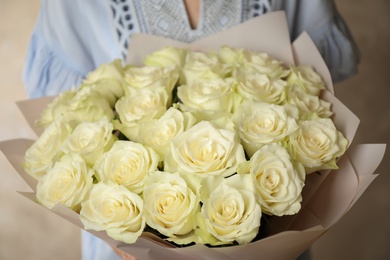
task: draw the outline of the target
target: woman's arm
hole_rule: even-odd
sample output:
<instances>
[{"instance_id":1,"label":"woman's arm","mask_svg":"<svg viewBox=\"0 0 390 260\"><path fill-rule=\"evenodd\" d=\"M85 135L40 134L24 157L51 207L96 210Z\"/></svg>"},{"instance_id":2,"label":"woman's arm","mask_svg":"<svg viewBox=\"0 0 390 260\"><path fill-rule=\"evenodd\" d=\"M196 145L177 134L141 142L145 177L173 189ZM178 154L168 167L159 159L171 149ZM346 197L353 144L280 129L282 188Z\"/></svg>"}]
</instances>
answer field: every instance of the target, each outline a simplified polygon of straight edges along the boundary
<instances>
[{"instance_id":1,"label":"woman's arm","mask_svg":"<svg viewBox=\"0 0 390 260\"><path fill-rule=\"evenodd\" d=\"M273 10L285 10L286 12L291 38L293 40L297 38L302 32L306 31L313 40L323 57L330 71L334 81L341 81L351 76L357 72L360 59L360 53L356 44L346 24L338 11L334 2L330 0L326 1L320 0L291 0L287 1L281 0L275 0L273 3Z\"/></svg>"},{"instance_id":2,"label":"woman's arm","mask_svg":"<svg viewBox=\"0 0 390 260\"><path fill-rule=\"evenodd\" d=\"M71 0L43 0L41 6L38 19L34 29L27 54L23 77L24 83L30 97L36 97L48 95L56 95L62 91L66 90L78 85L88 72L94 69L102 63L107 63L116 58L121 58L120 50L112 22L111 11L109 7L109 1L100 0L96 1L88 0L81 1Z\"/></svg>"}]
</instances>

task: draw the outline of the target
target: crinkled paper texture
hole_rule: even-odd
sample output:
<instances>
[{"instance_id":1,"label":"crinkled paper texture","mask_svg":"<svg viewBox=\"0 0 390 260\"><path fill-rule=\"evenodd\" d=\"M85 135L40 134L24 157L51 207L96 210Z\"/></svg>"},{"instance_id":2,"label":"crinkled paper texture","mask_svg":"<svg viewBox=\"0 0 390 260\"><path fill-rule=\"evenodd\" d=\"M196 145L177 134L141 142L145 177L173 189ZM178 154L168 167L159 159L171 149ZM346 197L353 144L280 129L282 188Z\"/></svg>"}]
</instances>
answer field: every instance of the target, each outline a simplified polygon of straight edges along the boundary
<instances>
[{"instance_id":1,"label":"crinkled paper texture","mask_svg":"<svg viewBox=\"0 0 390 260\"><path fill-rule=\"evenodd\" d=\"M268 237L246 245L216 248L209 248L203 245L198 245L182 248L176 248L151 233L144 233L135 244L129 245L113 240L104 232L90 231L91 233L126 252L141 259L208 259L295 259L320 237L325 231L333 226L354 204L377 175L373 174L383 157L385 150L385 144L366 144L362 145L351 145L344 156L338 160L339 170L330 171L309 175L303 193L304 199L300 213L290 217L272 218ZM351 144L359 124L359 119L335 97L331 76L320 54L309 36L305 32L291 45L285 12L274 12L256 18L230 29L204 39L188 44L150 35L133 34L126 63L141 65L146 55L167 46L187 47L192 50L201 51L217 50L223 45L257 51L265 52L274 57L283 61L287 64L305 64L310 65L323 76L328 88L323 94L323 98L332 103L334 114L333 119L337 127L341 131ZM24 171L22 165L26 149L32 144L34 140L22 139L0 142L0 148L8 161L0 161L1 165L10 163L18 174L23 178L30 189L26 188L21 194L31 201L35 201L35 193L36 181ZM38 136L43 130L36 128L34 124L43 109L54 97L43 98L23 101L17 103L27 122ZM63 206L57 206L51 211L79 227L83 228L78 214Z\"/></svg>"}]
</instances>

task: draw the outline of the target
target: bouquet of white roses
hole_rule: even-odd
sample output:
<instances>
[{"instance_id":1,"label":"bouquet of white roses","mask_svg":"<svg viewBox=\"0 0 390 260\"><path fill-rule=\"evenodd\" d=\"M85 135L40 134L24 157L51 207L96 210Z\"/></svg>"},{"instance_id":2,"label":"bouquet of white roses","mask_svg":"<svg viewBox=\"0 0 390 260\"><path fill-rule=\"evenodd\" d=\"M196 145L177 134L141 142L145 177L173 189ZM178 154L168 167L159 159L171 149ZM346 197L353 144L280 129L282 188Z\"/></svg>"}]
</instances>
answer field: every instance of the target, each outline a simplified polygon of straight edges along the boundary
<instances>
[{"instance_id":1,"label":"bouquet of white roses","mask_svg":"<svg viewBox=\"0 0 390 260\"><path fill-rule=\"evenodd\" d=\"M258 235L262 214L281 216L296 214L301 209L302 193L306 175L324 169L337 169L336 160L346 151L347 141L337 129L330 117L330 104L319 97L326 84L311 67L290 65L286 68L283 63L264 53L224 46L217 52L204 53L181 48L167 47L148 55L143 67L123 66L119 60L101 66L89 74L80 87L60 94L44 111L37 123L46 129L26 152L25 170L38 179L37 200L49 209L61 203L79 213L85 229L104 230L112 238L128 243L134 243L145 229L152 229L177 244L199 243L211 245L248 244Z\"/></svg>"},{"instance_id":2,"label":"bouquet of white roses","mask_svg":"<svg viewBox=\"0 0 390 260\"><path fill-rule=\"evenodd\" d=\"M349 208L372 179L366 171L360 176L356 189L334 208L324 213L310 201L330 200L326 194L327 185L340 178L342 183L356 172L350 169L347 156L343 156L356 129L353 123L346 127L336 127L344 119L333 114L334 110L343 106L331 95L332 87L328 75L320 74L316 71L320 66L303 62L308 58L299 54L300 45L295 46L295 64L290 55L285 59L276 58L269 53L236 44L202 48L202 41L197 49L173 46L156 48L145 56L128 57L136 65L124 65L118 60L102 65L90 73L80 86L60 94L46 106L36 123L43 129L36 141L22 144L26 147L23 168L34 180L24 177L34 189L38 202L81 227L136 256L145 256L144 248L153 248L160 257L174 259L189 255L202 257L208 254L223 258L240 256L245 249L247 258L258 256L261 249L268 257L297 256L323 233L325 229L309 226L313 223L328 228ZM346 174L340 177L328 176L330 170L336 170L340 167ZM280 244L287 243L287 250L272 250L276 241ZM271 14L258 19L280 19L280 14ZM291 229L308 231L296 233L276 233ZM192 245L178 249L172 245ZM298 218L287 217L299 213ZM222 245L236 245L231 247L218 247ZM277 223L281 219L286 219L285 223ZM265 216L275 216L264 221ZM166 239L174 244L165 244ZM247 246L254 243L257 248Z\"/></svg>"}]
</instances>

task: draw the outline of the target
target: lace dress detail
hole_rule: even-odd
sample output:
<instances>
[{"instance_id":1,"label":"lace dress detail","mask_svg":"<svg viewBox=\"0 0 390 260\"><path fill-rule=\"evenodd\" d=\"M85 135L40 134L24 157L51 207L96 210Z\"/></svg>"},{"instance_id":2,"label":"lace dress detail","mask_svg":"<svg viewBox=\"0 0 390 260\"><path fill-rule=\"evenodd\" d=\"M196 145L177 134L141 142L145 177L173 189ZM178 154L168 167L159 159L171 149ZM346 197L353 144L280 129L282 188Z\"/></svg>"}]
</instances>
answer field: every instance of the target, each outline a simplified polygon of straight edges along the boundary
<instances>
[{"instance_id":1,"label":"lace dress detail","mask_svg":"<svg viewBox=\"0 0 390 260\"><path fill-rule=\"evenodd\" d=\"M116 30L118 42L121 47L121 53L124 59L126 57L128 45L131 33L136 32L140 32L139 28L137 15L132 1L128 0L110 0L110 7L112 11L113 22Z\"/></svg>"},{"instance_id":2,"label":"lace dress detail","mask_svg":"<svg viewBox=\"0 0 390 260\"><path fill-rule=\"evenodd\" d=\"M272 8L271 4L272 0L249 0L245 1L241 1L245 7L245 11L243 13L243 20L241 21L245 21L249 19L266 13L271 11L273 9Z\"/></svg>"},{"instance_id":3,"label":"lace dress detail","mask_svg":"<svg viewBox=\"0 0 390 260\"><path fill-rule=\"evenodd\" d=\"M124 58L126 55L131 33L136 32L140 32L152 34L185 42L191 42L237 25L249 19L271 11L271 0L231 0L219 1L211 0L201 0L198 25L196 29L191 28L186 10L183 1L177 0L150 0L146 1L142 0L110 0L110 5L117 34L119 44L122 48L121 52Z\"/></svg>"}]
</instances>

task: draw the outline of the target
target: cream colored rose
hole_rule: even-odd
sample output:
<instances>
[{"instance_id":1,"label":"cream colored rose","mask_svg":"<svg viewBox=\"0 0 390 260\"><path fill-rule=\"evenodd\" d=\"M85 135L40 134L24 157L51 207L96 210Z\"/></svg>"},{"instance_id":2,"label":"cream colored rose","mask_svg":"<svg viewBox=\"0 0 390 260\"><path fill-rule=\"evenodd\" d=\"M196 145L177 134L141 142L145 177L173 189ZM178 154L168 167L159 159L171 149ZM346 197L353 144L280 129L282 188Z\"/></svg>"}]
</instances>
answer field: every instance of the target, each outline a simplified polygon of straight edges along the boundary
<instances>
[{"instance_id":1,"label":"cream colored rose","mask_svg":"<svg viewBox=\"0 0 390 260\"><path fill-rule=\"evenodd\" d=\"M87 89L81 89L77 91L75 96L72 99L70 103L67 107L67 113L64 114L67 120L72 121L80 122L91 121L89 122L97 121L106 116L108 120L112 120L114 117L114 113L109 103L100 93L95 91L92 89L85 88Z\"/></svg>"},{"instance_id":2,"label":"cream colored rose","mask_svg":"<svg viewBox=\"0 0 390 260\"><path fill-rule=\"evenodd\" d=\"M244 56L244 49L238 48L233 48L229 46L222 46L219 51L218 53L218 57L221 62L235 66L236 66L241 63L242 63Z\"/></svg>"},{"instance_id":3,"label":"cream colored rose","mask_svg":"<svg viewBox=\"0 0 390 260\"><path fill-rule=\"evenodd\" d=\"M68 108L71 104L72 100L76 93L76 90L69 90L71 91L66 91L62 92L57 96L44 108L39 118L36 122L36 125L39 127L45 128L47 127L59 117L63 115L68 113Z\"/></svg>"},{"instance_id":4,"label":"cream colored rose","mask_svg":"<svg viewBox=\"0 0 390 260\"><path fill-rule=\"evenodd\" d=\"M234 131L217 128L215 125L207 121L202 121L176 137L171 143L171 148L164 161L165 165L164 170L168 172L178 172L182 174L188 174L195 175L199 177L205 177L215 175L226 177L231 175L236 172L237 165L245 160L245 156L244 151Z\"/></svg>"},{"instance_id":5,"label":"cream colored rose","mask_svg":"<svg viewBox=\"0 0 390 260\"><path fill-rule=\"evenodd\" d=\"M144 66L142 67L130 67L125 69L124 80L128 86L125 89L125 95L132 95L134 90L146 87L156 87L164 86L170 95L179 78L179 72L175 66L166 67L148 66Z\"/></svg>"},{"instance_id":6,"label":"cream colored rose","mask_svg":"<svg viewBox=\"0 0 390 260\"><path fill-rule=\"evenodd\" d=\"M116 240L131 244L135 242L142 233L145 227L145 219L143 213L143 202L139 195L133 193L124 187L123 186L111 183L101 183L94 184L87 199L82 204L82 208L80 212L80 217L85 229L89 229L99 231L105 230L109 236Z\"/></svg>"},{"instance_id":7,"label":"cream colored rose","mask_svg":"<svg viewBox=\"0 0 390 260\"><path fill-rule=\"evenodd\" d=\"M253 73L249 73L244 69L237 69L235 75L238 82L237 88L237 92L242 96L244 100L250 100L263 102L275 104L280 104L285 101L286 94L285 93L287 83L283 80L279 79L270 79L267 75L263 74Z\"/></svg>"},{"instance_id":8,"label":"cream colored rose","mask_svg":"<svg viewBox=\"0 0 390 260\"><path fill-rule=\"evenodd\" d=\"M84 88L76 91L66 92L54 100L44 111L38 123L38 126L47 127L52 121L61 116L67 121L71 121L80 122L89 121L91 122L100 120L102 117L106 117L110 120L114 118L114 113L108 101L98 92L90 88Z\"/></svg>"},{"instance_id":9,"label":"cream colored rose","mask_svg":"<svg viewBox=\"0 0 390 260\"><path fill-rule=\"evenodd\" d=\"M165 47L146 56L144 63L147 66L151 66L168 67L173 65L179 68L183 67L186 57L188 50L187 48L178 48L170 46L166 47Z\"/></svg>"},{"instance_id":10,"label":"cream colored rose","mask_svg":"<svg viewBox=\"0 0 390 260\"><path fill-rule=\"evenodd\" d=\"M145 87L137 90L130 96L125 96L118 100L115 106L117 114L118 114L120 121L114 121L113 123L115 128L119 130L129 139L135 141L139 141L138 132L140 123L161 117L165 112L169 106L168 101L170 97L166 89L163 87L149 88Z\"/></svg>"},{"instance_id":11,"label":"cream colored rose","mask_svg":"<svg viewBox=\"0 0 390 260\"><path fill-rule=\"evenodd\" d=\"M90 88L95 91L100 93L110 104L113 109L115 103L118 98L124 95L123 82L124 68L120 59L116 59L110 63L100 65L96 69L89 73L82 83L79 87L79 89L86 88Z\"/></svg>"},{"instance_id":12,"label":"cream colored rose","mask_svg":"<svg viewBox=\"0 0 390 260\"><path fill-rule=\"evenodd\" d=\"M191 232L196 228L196 214L199 212L200 208L199 200L196 194L187 186L186 182L182 179L178 173L154 172L148 176L143 194L144 202L144 206L146 214L146 223L151 227L155 229L162 234L169 237L176 237L186 235Z\"/></svg>"},{"instance_id":13,"label":"cream colored rose","mask_svg":"<svg viewBox=\"0 0 390 260\"><path fill-rule=\"evenodd\" d=\"M140 143L141 143L152 148L159 154L161 160L164 160L165 156L170 148L170 144L173 139L178 135L182 133L195 124L195 119L190 113L186 112L182 112L176 108L171 107L158 119L154 119L141 123L139 129L139 133Z\"/></svg>"},{"instance_id":14,"label":"cream colored rose","mask_svg":"<svg viewBox=\"0 0 390 260\"><path fill-rule=\"evenodd\" d=\"M198 222L199 228L196 232L203 244L219 245L231 244L235 241L240 244L248 244L255 238L259 230L262 212L260 207L256 200L257 195L254 187L253 180L250 175L241 175L237 174L227 178L223 178L219 176L208 177L202 180L201 197L202 203L201 213L198 218Z\"/></svg>"},{"instance_id":15,"label":"cream colored rose","mask_svg":"<svg viewBox=\"0 0 390 260\"><path fill-rule=\"evenodd\" d=\"M124 89L122 80L118 80L109 78L105 78L89 83L85 83L79 86L79 89L91 88L90 89L99 93L103 98L107 100L110 105L111 108L114 108L115 104L118 99L124 95Z\"/></svg>"},{"instance_id":16,"label":"cream colored rose","mask_svg":"<svg viewBox=\"0 0 390 260\"><path fill-rule=\"evenodd\" d=\"M336 159L345 153L348 142L344 137L341 132L339 132L331 119L327 118L319 118L319 119L300 121L298 130L289 137L287 145L289 152L293 158L303 164L307 173L311 173L323 169L338 169L336 163Z\"/></svg>"},{"instance_id":17,"label":"cream colored rose","mask_svg":"<svg viewBox=\"0 0 390 260\"><path fill-rule=\"evenodd\" d=\"M292 159L286 149L279 143L274 143L262 147L251 157L250 161L242 164L237 171L241 174L244 173L249 173L253 178L259 198L258 202L265 214L281 216L286 215L290 215L298 213L301 207L302 198L301 193L304 185L306 174L303 166Z\"/></svg>"},{"instance_id":18,"label":"cream colored rose","mask_svg":"<svg viewBox=\"0 0 390 260\"><path fill-rule=\"evenodd\" d=\"M241 63L239 68L247 70L249 72L263 74L267 75L271 79L276 79L283 78L288 75L288 71L284 66L284 62L269 56L267 53L255 52L247 50L243 50L243 59ZM233 71L233 75L235 75L236 71Z\"/></svg>"},{"instance_id":19,"label":"cream colored rose","mask_svg":"<svg viewBox=\"0 0 390 260\"><path fill-rule=\"evenodd\" d=\"M321 90L325 89L325 83L320 75L316 72L315 72L313 68L307 65L293 66L292 64L290 67L290 73L286 80L288 84L293 85L297 85L300 87L308 94L316 96L319 96Z\"/></svg>"},{"instance_id":20,"label":"cream colored rose","mask_svg":"<svg viewBox=\"0 0 390 260\"><path fill-rule=\"evenodd\" d=\"M228 78L224 79L220 78L210 79L209 80L203 79L194 80L191 85L182 85L178 87L177 95L187 110L220 111L233 112L235 108L239 105L240 100L239 96L234 92L237 82L232 78Z\"/></svg>"},{"instance_id":21,"label":"cream colored rose","mask_svg":"<svg viewBox=\"0 0 390 260\"><path fill-rule=\"evenodd\" d=\"M245 101L238 109L232 118L236 125L237 131L240 137L245 150L250 157L262 146L266 144L282 141L297 130L298 126L294 118L290 117L286 111L285 107L273 104L249 101Z\"/></svg>"},{"instance_id":22,"label":"cream colored rose","mask_svg":"<svg viewBox=\"0 0 390 260\"><path fill-rule=\"evenodd\" d=\"M63 118L59 117L46 128L45 128L43 132L32 145L32 146L27 149L25 154L23 167L27 173L36 179L39 179L46 174L47 171L51 169L55 161L59 160L62 154L59 148L67 137L72 133L72 127L68 123L64 122Z\"/></svg>"},{"instance_id":23,"label":"cream colored rose","mask_svg":"<svg viewBox=\"0 0 390 260\"><path fill-rule=\"evenodd\" d=\"M64 155L59 161L57 161L54 165L46 174L46 175L38 181L36 196L40 203L50 209L59 204L62 204L77 212L80 210L81 203L86 197L93 185L93 179L92 177L94 173L92 169L88 167L83 159L78 154L73 153Z\"/></svg>"},{"instance_id":24,"label":"cream colored rose","mask_svg":"<svg viewBox=\"0 0 390 260\"><path fill-rule=\"evenodd\" d=\"M289 72L284 66L284 62L276 59L270 56L266 53L252 51L240 48L233 48L229 46L223 46L219 51L218 56L221 62L228 64L232 66L232 72L234 77L236 77L244 72L248 74L259 74L267 77L272 83L277 84L282 84L275 79L280 79L286 77Z\"/></svg>"},{"instance_id":25,"label":"cream colored rose","mask_svg":"<svg viewBox=\"0 0 390 260\"><path fill-rule=\"evenodd\" d=\"M83 81L83 84L90 84L98 81L102 79L113 79L119 81L121 81L123 76L123 70L122 61L119 59L115 59L115 60L111 62L106 64L102 64L95 69L95 70L91 71Z\"/></svg>"},{"instance_id":26,"label":"cream colored rose","mask_svg":"<svg viewBox=\"0 0 390 260\"><path fill-rule=\"evenodd\" d=\"M61 148L64 153L76 153L82 157L91 168L95 162L105 151L109 150L117 138L113 133L113 127L111 123L105 117L100 120L95 122L85 122L78 124L70 135L64 142Z\"/></svg>"},{"instance_id":27,"label":"cream colored rose","mask_svg":"<svg viewBox=\"0 0 390 260\"><path fill-rule=\"evenodd\" d=\"M183 76L180 80L180 85L191 85L194 80L199 78L206 79L223 78L229 74L231 69L229 65L221 63L218 58L218 56L214 53L193 52L189 52L186 57L186 61L184 66L182 70Z\"/></svg>"},{"instance_id":28,"label":"cream colored rose","mask_svg":"<svg viewBox=\"0 0 390 260\"><path fill-rule=\"evenodd\" d=\"M148 173L152 171L153 172L157 170L159 159L158 155L150 148L146 147L141 144L128 141L117 140L114 144L111 149L104 154L97 160L94 168L96 172L96 178L100 181L106 182L110 181L121 185L133 192L139 194L143 191L145 179Z\"/></svg>"},{"instance_id":29,"label":"cream colored rose","mask_svg":"<svg viewBox=\"0 0 390 260\"><path fill-rule=\"evenodd\" d=\"M302 119L309 119L314 116L326 118L330 117L333 114L331 110L331 103L327 102L323 100L317 96L309 95L301 88L297 85L292 85L288 87L287 96L286 102L293 105L297 107L299 111L299 117Z\"/></svg>"}]
</instances>

